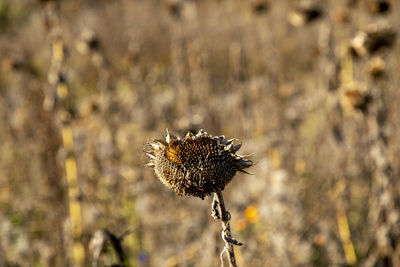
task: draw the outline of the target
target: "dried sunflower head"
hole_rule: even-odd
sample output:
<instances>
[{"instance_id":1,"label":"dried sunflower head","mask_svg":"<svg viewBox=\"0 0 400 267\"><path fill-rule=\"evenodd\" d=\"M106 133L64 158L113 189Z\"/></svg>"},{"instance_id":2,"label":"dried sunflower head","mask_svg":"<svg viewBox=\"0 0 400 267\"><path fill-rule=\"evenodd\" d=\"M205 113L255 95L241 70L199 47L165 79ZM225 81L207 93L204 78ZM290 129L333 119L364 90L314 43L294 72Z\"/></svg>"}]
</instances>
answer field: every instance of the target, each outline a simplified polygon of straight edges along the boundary
<instances>
[{"instance_id":1,"label":"dried sunflower head","mask_svg":"<svg viewBox=\"0 0 400 267\"><path fill-rule=\"evenodd\" d=\"M154 167L156 175L165 185L174 191L179 195L190 195L202 198L224 188L232 179L237 171L246 172L243 170L253 165L253 162L245 157L235 154L240 149L241 144L234 145L235 138L227 140L224 136L212 136L201 129L195 136L190 132L182 139L171 135L167 128L165 141L157 139L149 141L144 147L144 151L150 159L148 166Z\"/></svg>"}]
</instances>

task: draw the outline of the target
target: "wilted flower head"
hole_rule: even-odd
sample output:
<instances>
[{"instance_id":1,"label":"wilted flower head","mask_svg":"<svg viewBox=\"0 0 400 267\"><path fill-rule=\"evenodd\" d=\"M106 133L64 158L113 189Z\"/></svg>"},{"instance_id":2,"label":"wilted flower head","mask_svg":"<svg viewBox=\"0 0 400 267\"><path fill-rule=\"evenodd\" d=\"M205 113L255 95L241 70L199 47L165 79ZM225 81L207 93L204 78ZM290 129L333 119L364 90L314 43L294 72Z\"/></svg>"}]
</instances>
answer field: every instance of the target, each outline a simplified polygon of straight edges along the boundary
<instances>
[{"instance_id":1,"label":"wilted flower head","mask_svg":"<svg viewBox=\"0 0 400 267\"><path fill-rule=\"evenodd\" d=\"M182 139L171 135L167 128L165 141L157 139L149 141L144 147L144 150L151 160L146 165L154 167L156 175L165 185L173 190L179 195L190 195L202 198L224 188L232 179L237 171L245 172L244 169L253 165L253 162L245 157L235 154L240 149L241 144L234 145L235 139L225 139L225 136L212 136L201 129L195 136L190 132Z\"/></svg>"}]
</instances>

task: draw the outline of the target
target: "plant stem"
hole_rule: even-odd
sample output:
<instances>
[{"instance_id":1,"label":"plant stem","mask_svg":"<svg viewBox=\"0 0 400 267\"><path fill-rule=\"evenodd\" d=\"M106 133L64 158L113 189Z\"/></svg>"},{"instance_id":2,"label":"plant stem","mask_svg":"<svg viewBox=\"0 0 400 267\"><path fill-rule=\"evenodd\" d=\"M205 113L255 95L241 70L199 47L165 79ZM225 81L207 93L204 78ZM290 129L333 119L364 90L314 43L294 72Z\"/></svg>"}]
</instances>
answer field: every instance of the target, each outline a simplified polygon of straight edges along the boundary
<instances>
[{"instance_id":1,"label":"plant stem","mask_svg":"<svg viewBox=\"0 0 400 267\"><path fill-rule=\"evenodd\" d=\"M228 211L226 210L222 193L219 189L215 194L215 199L218 203L220 209L220 213L223 230L222 233L223 239L225 243L225 248L228 252L228 256L229 264L230 267L237 267L236 261L234 253L234 249L232 243L228 242L228 240L233 240L232 238L229 220L230 222L230 215Z\"/></svg>"}]
</instances>

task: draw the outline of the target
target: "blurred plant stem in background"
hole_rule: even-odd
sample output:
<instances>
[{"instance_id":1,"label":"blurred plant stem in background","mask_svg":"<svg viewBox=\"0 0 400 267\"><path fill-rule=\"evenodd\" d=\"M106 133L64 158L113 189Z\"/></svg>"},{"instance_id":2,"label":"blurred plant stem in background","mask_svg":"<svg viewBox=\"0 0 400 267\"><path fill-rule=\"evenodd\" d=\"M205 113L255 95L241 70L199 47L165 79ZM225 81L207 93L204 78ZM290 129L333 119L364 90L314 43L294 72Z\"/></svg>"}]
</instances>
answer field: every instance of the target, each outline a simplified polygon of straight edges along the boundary
<instances>
[{"instance_id":1,"label":"blurred plant stem in background","mask_svg":"<svg viewBox=\"0 0 400 267\"><path fill-rule=\"evenodd\" d=\"M49 39L52 40L52 59L48 75L48 79L51 86L55 90L56 100L53 100L54 94L51 89L46 96L45 102L46 108L52 109L55 114L60 121L59 126L61 129L61 135L63 144L65 168L65 172L68 185L68 196L67 201L69 208L69 223L70 229L65 229L65 233L67 244L72 241L72 255L70 255L72 264L82 266L83 264L85 252L82 242L82 219L80 199L82 199L79 188L77 165L75 154L72 124L73 114L74 107L71 100L66 78L63 72L63 65L65 58L65 49L63 40L62 31L59 20L60 12L57 4L49 4L47 12L49 24ZM72 240L67 239L72 234ZM69 255L69 250L66 250L66 254ZM61 181L63 176L57 178ZM61 265L69 265L66 262Z\"/></svg>"},{"instance_id":2,"label":"blurred plant stem in background","mask_svg":"<svg viewBox=\"0 0 400 267\"><path fill-rule=\"evenodd\" d=\"M337 215L337 219L339 234L342 244L346 259L348 265L351 266L355 264L356 264L357 260L353 243L352 244L349 225L346 213L342 205L339 204L336 211Z\"/></svg>"}]
</instances>

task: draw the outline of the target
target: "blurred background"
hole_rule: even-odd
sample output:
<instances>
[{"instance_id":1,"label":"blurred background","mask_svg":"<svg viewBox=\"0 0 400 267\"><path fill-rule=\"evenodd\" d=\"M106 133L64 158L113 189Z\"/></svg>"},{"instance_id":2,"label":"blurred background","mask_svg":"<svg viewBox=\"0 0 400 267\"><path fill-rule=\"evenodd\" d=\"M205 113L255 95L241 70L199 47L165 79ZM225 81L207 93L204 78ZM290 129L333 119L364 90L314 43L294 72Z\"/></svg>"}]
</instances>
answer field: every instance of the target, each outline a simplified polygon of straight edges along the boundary
<instances>
[{"instance_id":1,"label":"blurred background","mask_svg":"<svg viewBox=\"0 0 400 267\"><path fill-rule=\"evenodd\" d=\"M400 167L400 104L400 49L397 35L400 28L400 2L393 0L348 0L326 1L154 0L76 1L0 0L0 266L219 266L222 248L221 225L210 216L211 198L178 197L159 182L151 169L143 167L148 161L141 149L148 139L164 137L166 127L179 136L203 129L211 134L240 139L244 143L238 154L250 154L256 165L249 170L253 175L238 174L224 192L225 203L232 216L232 234L246 245L235 249L238 266L400 266Z\"/></svg>"}]
</instances>

